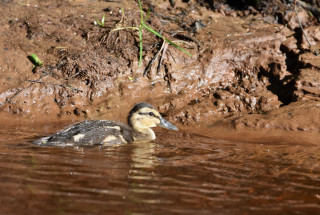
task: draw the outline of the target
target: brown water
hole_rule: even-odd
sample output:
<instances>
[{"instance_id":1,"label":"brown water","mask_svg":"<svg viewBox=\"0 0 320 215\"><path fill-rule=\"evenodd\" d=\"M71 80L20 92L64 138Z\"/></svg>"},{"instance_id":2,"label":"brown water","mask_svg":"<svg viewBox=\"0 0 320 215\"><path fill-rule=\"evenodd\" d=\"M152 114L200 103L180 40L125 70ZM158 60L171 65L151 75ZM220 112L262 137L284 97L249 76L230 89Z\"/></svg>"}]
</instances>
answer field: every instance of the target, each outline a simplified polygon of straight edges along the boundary
<instances>
[{"instance_id":1,"label":"brown water","mask_svg":"<svg viewBox=\"0 0 320 215\"><path fill-rule=\"evenodd\" d=\"M38 147L29 143L35 136L48 134L61 125L37 128L33 126L0 126L0 214L191 214L320 214L320 149L316 145L287 141L281 142L269 140L264 143L229 141L191 133L187 131L171 132L157 129L157 140L149 143L131 144L104 149L94 148L64 148Z\"/></svg>"}]
</instances>

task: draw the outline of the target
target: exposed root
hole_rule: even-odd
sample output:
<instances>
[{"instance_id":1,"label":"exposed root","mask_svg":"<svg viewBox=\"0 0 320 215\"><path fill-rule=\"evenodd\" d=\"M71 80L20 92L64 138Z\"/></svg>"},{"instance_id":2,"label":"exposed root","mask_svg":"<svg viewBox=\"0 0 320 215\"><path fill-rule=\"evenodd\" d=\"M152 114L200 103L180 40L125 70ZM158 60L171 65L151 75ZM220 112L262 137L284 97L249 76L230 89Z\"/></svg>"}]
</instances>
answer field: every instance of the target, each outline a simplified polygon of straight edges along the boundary
<instances>
[{"instance_id":1,"label":"exposed root","mask_svg":"<svg viewBox=\"0 0 320 215\"><path fill-rule=\"evenodd\" d=\"M163 58L164 55L168 45L164 39L161 47L158 51L153 57L146 68L143 74L143 76L146 76L149 72L154 62L158 57L160 54L161 52L162 54L162 58L161 56L160 61L158 65L157 72L158 73L161 66L161 65Z\"/></svg>"},{"instance_id":2,"label":"exposed root","mask_svg":"<svg viewBox=\"0 0 320 215\"><path fill-rule=\"evenodd\" d=\"M37 80L34 82L33 82L28 86L21 89L18 89L18 90L14 95L9 98L5 98L7 99L2 103L0 103L0 107L8 103L11 103L12 100L20 94L20 93L34 85L36 83L38 83L36 81L40 81L43 78L49 75L48 73L43 73L45 74L42 74L40 78Z\"/></svg>"},{"instance_id":3,"label":"exposed root","mask_svg":"<svg viewBox=\"0 0 320 215\"><path fill-rule=\"evenodd\" d=\"M164 40L163 47L164 45L163 49L159 64L158 65L157 70L157 74L159 74L161 68L162 62L165 56L167 48L168 48L168 43L164 43L166 42Z\"/></svg>"},{"instance_id":4,"label":"exposed root","mask_svg":"<svg viewBox=\"0 0 320 215\"><path fill-rule=\"evenodd\" d=\"M49 85L58 86L65 88L68 88L72 90L72 92L78 93L79 92L83 92L82 90L75 88L70 85L64 84L59 84L47 82L45 82L37 80L28 80L28 82L30 82L34 84L34 83L45 84Z\"/></svg>"}]
</instances>

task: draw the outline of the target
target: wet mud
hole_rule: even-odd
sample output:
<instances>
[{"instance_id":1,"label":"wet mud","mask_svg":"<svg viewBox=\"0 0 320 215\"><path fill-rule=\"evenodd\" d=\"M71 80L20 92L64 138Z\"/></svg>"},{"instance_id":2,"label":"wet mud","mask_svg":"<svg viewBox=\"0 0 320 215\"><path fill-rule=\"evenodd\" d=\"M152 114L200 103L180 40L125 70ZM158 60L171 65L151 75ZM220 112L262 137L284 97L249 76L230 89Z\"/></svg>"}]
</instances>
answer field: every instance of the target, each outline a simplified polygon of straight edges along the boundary
<instances>
[{"instance_id":1,"label":"wet mud","mask_svg":"<svg viewBox=\"0 0 320 215\"><path fill-rule=\"evenodd\" d=\"M162 40L145 30L143 32L143 59L142 66L138 67L139 47L138 33L132 30L111 31L117 27L138 26L141 14L136 3L129 1L114 2L86 1L53 2L49 1L27 1L23 2L9 1L1 4L0 52L1 56L0 69L1 77L0 98L1 112L31 118L56 117L101 118L124 119L126 110L138 101L146 101L152 103L166 116L177 123L186 126L198 125L205 126L228 121L238 129L246 127L311 131L318 132L320 81L320 58L313 53L319 48L320 31L315 18L310 16L304 8L298 7L298 13L313 48L308 50L307 41L301 32L293 10L284 9L282 16L282 24L261 13L250 11L227 13L222 5L215 12L209 7L202 6L195 2L178 3L174 7L165 1L159 5L151 1L143 3L143 9L151 11L147 24L191 53L192 58L170 45L164 44ZM40 67L34 68L27 56L34 53L45 63ZM105 13L104 27L93 24L96 19L100 20ZM257 123L258 118L271 118L272 123ZM296 121L303 116L311 121L307 123ZM305 111L304 106L310 107L313 111ZM159 52L162 46L166 47L164 52ZM290 117L286 117L291 108Z\"/></svg>"}]
</instances>

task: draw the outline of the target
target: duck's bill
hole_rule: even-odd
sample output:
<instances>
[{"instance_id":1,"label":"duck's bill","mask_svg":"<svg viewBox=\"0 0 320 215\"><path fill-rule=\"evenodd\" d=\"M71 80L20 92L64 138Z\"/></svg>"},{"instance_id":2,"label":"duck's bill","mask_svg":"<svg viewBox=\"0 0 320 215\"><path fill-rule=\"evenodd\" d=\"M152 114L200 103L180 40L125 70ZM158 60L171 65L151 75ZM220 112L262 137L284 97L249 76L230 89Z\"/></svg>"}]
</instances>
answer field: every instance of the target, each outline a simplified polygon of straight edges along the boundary
<instances>
[{"instance_id":1,"label":"duck's bill","mask_svg":"<svg viewBox=\"0 0 320 215\"><path fill-rule=\"evenodd\" d=\"M178 128L174 125L168 121L161 117L160 120L160 124L157 126L164 128L172 130L178 130Z\"/></svg>"}]
</instances>

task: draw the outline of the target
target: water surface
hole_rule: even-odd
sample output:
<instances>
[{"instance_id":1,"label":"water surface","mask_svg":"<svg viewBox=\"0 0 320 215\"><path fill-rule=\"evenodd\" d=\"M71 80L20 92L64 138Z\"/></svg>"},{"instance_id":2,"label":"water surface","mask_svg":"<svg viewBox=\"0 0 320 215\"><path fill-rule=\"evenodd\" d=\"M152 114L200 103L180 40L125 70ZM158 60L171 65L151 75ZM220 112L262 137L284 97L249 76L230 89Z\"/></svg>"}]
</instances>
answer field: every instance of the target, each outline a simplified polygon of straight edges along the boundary
<instances>
[{"instance_id":1,"label":"water surface","mask_svg":"<svg viewBox=\"0 0 320 215\"><path fill-rule=\"evenodd\" d=\"M320 148L315 145L286 141L280 142L270 140L266 143L230 141L192 133L188 131L170 132L158 129L157 140L153 142L126 145L102 149L96 148L66 148L40 147L30 144L30 140L36 136L50 133L57 128L13 126L9 128L2 126L0 130L0 214L192 214L313 214L320 213Z\"/></svg>"}]
</instances>

